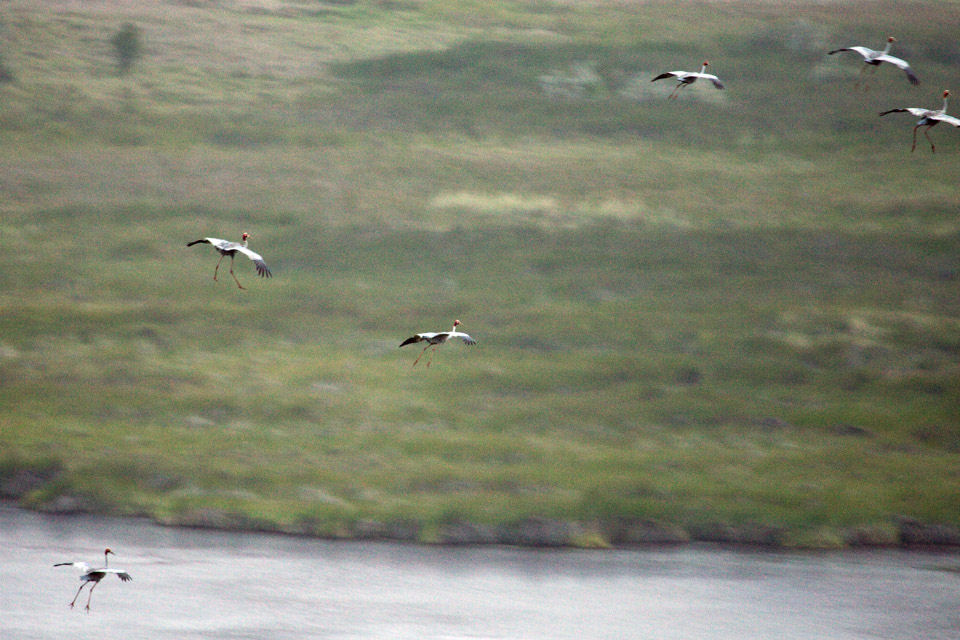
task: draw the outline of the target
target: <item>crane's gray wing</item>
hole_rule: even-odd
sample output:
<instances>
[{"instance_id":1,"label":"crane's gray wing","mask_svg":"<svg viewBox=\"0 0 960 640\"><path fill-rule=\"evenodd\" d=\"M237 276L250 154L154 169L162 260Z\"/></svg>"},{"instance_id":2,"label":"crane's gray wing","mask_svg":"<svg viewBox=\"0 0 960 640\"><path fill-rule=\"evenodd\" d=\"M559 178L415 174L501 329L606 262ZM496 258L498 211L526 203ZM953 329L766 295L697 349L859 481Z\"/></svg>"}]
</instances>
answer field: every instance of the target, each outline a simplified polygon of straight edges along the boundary
<instances>
[{"instance_id":1,"label":"crane's gray wing","mask_svg":"<svg viewBox=\"0 0 960 640\"><path fill-rule=\"evenodd\" d=\"M251 250L241 245L237 245L236 250L250 258L254 262L258 275L262 277L272 277L272 273L263 260L262 256Z\"/></svg>"},{"instance_id":2,"label":"crane's gray wing","mask_svg":"<svg viewBox=\"0 0 960 640\"><path fill-rule=\"evenodd\" d=\"M849 47L844 47L829 51L827 55L832 55L841 52L855 52L859 54L865 59L869 59L872 55L880 53L876 51L862 46L853 46Z\"/></svg>"},{"instance_id":3,"label":"crane's gray wing","mask_svg":"<svg viewBox=\"0 0 960 640\"><path fill-rule=\"evenodd\" d=\"M928 116L930 119L935 120L949 124L956 127L960 127L960 119L949 115L943 114L937 114Z\"/></svg>"},{"instance_id":4,"label":"crane's gray wing","mask_svg":"<svg viewBox=\"0 0 960 640\"><path fill-rule=\"evenodd\" d=\"M113 573L117 575L121 581L125 582L132 580L132 576L126 571L121 569L105 569L104 572L107 573Z\"/></svg>"},{"instance_id":5,"label":"crane's gray wing","mask_svg":"<svg viewBox=\"0 0 960 640\"><path fill-rule=\"evenodd\" d=\"M699 77L706 79L711 81L714 86L718 89L724 89L725 87L716 75L708 74L699 74Z\"/></svg>"},{"instance_id":6,"label":"crane's gray wing","mask_svg":"<svg viewBox=\"0 0 960 640\"><path fill-rule=\"evenodd\" d=\"M913 72L908 62L897 57L886 54L875 57L875 60L889 63L903 70L907 76L908 80L915 85L919 84L919 79Z\"/></svg>"}]
</instances>

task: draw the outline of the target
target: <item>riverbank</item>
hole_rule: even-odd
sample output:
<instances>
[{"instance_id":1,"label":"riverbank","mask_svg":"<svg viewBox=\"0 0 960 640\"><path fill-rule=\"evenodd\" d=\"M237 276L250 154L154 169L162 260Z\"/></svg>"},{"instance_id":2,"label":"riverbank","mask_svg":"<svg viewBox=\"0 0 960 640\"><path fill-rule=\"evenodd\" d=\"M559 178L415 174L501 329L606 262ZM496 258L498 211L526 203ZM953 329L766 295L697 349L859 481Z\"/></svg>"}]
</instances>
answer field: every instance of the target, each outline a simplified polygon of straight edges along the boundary
<instances>
[{"instance_id":1,"label":"riverbank","mask_svg":"<svg viewBox=\"0 0 960 640\"><path fill-rule=\"evenodd\" d=\"M611 548L702 543L782 549L901 548L960 547L960 529L948 525L923 523L911 518L896 518L891 524L840 529L821 528L811 531L792 531L779 527L753 523L741 525L714 523L691 527L643 519L623 519L589 523L532 517L510 524L491 525L462 521L425 526L415 522L397 522L359 521L345 527L338 539L395 541L457 546L466 545L503 545L529 547ZM186 517L159 522L166 525L282 533L327 538L324 527L314 532L308 524L293 527L252 521L240 514L201 510Z\"/></svg>"},{"instance_id":2,"label":"riverbank","mask_svg":"<svg viewBox=\"0 0 960 640\"><path fill-rule=\"evenodd\" d=\"M711 522L698 527L689 527L646 519L621 518L602 521L584 522L532 517L514 523L494 525L457 521L426 525L411 520L387 522L364 520L341 524L335 531L322 523L303 522L288 524L257 519L241 513L208 508L195 510L177 517L156 517L145 514L137 514L163 526L243 532L272 533L326 539L364 541L387 541L446 546L504 545L526 547L601 549L683 545L701 543L789 550L888 548L960 548L960 528L944 524L924 523L909 517L895 517L885 525L799 531L755 523L737 525ZM83 508L82 501L63 496L49 504L27 510L56 515L101 515L115 517L120 508L99 512ZM6 500L2 504L24 508L12 500Z\"/></svg>"}]
</instances>

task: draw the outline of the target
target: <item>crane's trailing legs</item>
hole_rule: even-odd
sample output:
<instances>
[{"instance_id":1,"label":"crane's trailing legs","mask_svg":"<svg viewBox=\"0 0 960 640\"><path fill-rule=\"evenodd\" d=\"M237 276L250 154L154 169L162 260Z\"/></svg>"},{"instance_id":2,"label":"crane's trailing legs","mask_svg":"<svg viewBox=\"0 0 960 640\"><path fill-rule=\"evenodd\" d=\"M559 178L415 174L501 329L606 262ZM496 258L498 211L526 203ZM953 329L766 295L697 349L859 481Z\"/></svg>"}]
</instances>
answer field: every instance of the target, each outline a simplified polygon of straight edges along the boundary
<instances>
[{"instance_id":1,"label":"crane's trailing legs","mask_svg":"<svg viewBox=\"0 0 960 640\"><path fill-rule=\"evenodd\" d=\"M234 273L233 267L234 261L234 256L235 255L231 254L230 273L239 288L245 290L245 288L239 282Z\"/></svg>"},{"instance_id":2,"label":"crane's trailing legs","mask_svg":"<svg viewBox=\"0 0 960 640\"><path fill-rule=\"evenodd\" d=\"M99 583L100 582L94 582L88 592L88 600L85 608L87 612L88 614L90 610L90 601L92 597L92 593L94 589Z\"/></svg>"},{"instance_id":3,"label":"crane's trailing legs","mask_svg":"<svg viewBox=\"0 0 960 640\"><path fill-rule=\"evenodd\" d=\"M854 87L866 92L870 91L870 82L877 71L878 66L868 65L864 64L860 70L858 80L854 83Z\"/></svg>"},{"instance_id":4,"label":"crane's trailing legs","mask_svg":"<svg viewBox=\"0 0 960 640\"><path fill-rule=\"evenodd\" d=\"M433 353L432 349L436 347L436 344L428 344L421 352L421 354L417 357L412 366L416 366L416 365L427 350L430 349L431 351L430 358L429 356L426 366L428 369L432 361L432 357Z\"/></svg>"},{"instance_id":5,"label":"crane's trailing legs","mask_svg":"<svg viewBox=\"0 0 960 640\"><path fill-rule=\"evenodd\" d=\"M235 275L233 268L234 255L230 254L231 259L230 268L230 273L237 285L241 289L246 290L246 288L241 285ZM214 280L218 282L218 277L217 277L219 266L226 254L221 254L220 258L215 268Z\"/></svg>"},{"instance_id":6,"label":"crane's trailing legs","mask_svg":"<svg viewBox=\"0 0 960 640\"><path fill-rule=\"evenodd\" d=\"M75 602L83 588L89 583L83 582L80 586L73 599L68 606L73 609ZM89 599L88 597L87 609L89 612Z\"/></svg>"},{"instance_id":7,"label":"crane's trailing legs","mask_svg":"<svg viewBox=\"0 0 960 640\"><path fill-rule=\"evenodd\" d=\"M930 144L931 148L931 152L935 153L935 145L931 138L929 137L928 132L929 126L920 124L914 126L913 131L913 143L911 148L911 152L915 151L917 140L917 133L918 129L922 126L927 128L922 129L924 134Z\"/></svg>"},{"instance_id":8,"label":"crane's trailing legs","mask_svg":"<svg viewBox=\"0 0 960 640\"><path fill-rule=\"evenodd\" d=\"M73 600L68 605L71 609L74 608L76 599L78 598L83 588L89 584L92 585L88 591L88 599L85 608L88 614L90 611L90 605L92 596L92 592L99 582L97 581L90 581L82 583L75 595Z\"/></svg>"}]
</instances>

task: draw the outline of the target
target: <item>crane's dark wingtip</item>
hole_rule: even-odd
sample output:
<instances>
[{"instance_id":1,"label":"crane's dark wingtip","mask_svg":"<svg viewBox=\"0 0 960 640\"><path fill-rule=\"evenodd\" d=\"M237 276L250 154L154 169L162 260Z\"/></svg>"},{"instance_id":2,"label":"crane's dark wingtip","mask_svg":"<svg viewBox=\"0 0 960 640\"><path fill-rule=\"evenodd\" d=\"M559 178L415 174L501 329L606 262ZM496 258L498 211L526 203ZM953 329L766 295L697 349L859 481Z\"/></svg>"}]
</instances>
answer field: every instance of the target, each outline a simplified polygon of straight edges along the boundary
<instances>
[{"instance_id":1,"label":"crane's dark wingtip","mask_svg":"<svg viewBox=\"0 0 960 640\"><path fill-rule=\"evenodd\" d=\"M673 74L669 73L663 73L653 78L651 81L652 82L668 78L673 77Z\"/></svg>"},{"instance_id":2,"label":"crane's dark wingtip","mask_svg":"<svg viewBox=\"0 0 960 640\"><path fill-rule=\"evenodd\" d=\"M203 243L208 242L204 239L199 239L201 240L197 240L187 243L187 245L185 246L189 247L199 243Z\"/></svg>"},{"instance_id":3,"label":"crane's dark wingtip","mask_svg":"<svg viewBox=\"0 0 960 640\"><path fill-rule=\"evenodd\" d=\"M406 345L415 343L419 340L417 336L413 336L409 338L408 338L402 342L398 347L402 347Z\"/></svg>"}]
</instances>

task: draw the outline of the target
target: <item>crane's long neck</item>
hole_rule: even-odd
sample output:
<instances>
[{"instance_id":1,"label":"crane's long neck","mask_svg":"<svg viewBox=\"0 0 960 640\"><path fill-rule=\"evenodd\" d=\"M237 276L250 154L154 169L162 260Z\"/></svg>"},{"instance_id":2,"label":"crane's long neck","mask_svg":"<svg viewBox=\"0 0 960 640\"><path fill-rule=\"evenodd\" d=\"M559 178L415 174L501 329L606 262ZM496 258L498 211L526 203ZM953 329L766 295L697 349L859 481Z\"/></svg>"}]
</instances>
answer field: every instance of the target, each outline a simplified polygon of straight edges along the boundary
<instances>
[{"instance_id":1,"label":"crane's long neck","mask_svg":"<svg viewBox=\"0 0 960 640\"><path fill-rule=\"evenodd\" d=\"M104 568L107 568L108 566L108 558L109 554L105 552L104 557L105 555L105 559Z\"/></svg>"},{"instance_id":2,"label":"crane's long neck","mask_svg":"<svg viewBox=\"0 0 960 640\"><path fill-rule=\"evenodd\" d=\"M945 95L944 97L943 104L941 111L942 114L946 114L948 105L948 100L949 96Z\"/></svg>"},{"instance_id":3,"label":"crane's long neck","mask_svg":"<svg viewBox=\"0 0 960 640\"><path fill-rule=\"evenodd\" d=\"M707 64L703 64L700 69L699 73L702 74L704 73L708 65Z\"/></svg>"},{"instance_id":4,"label":"crane's long neck","mask_svg":"<svg viewBox=\"0 0 960 640\"><path fill-rule=\"evenodd\" d=\"M882 52L883 55L889 54L890 51L892 46L892 41L888 40Z\"/></svg>"}]
</instances>

